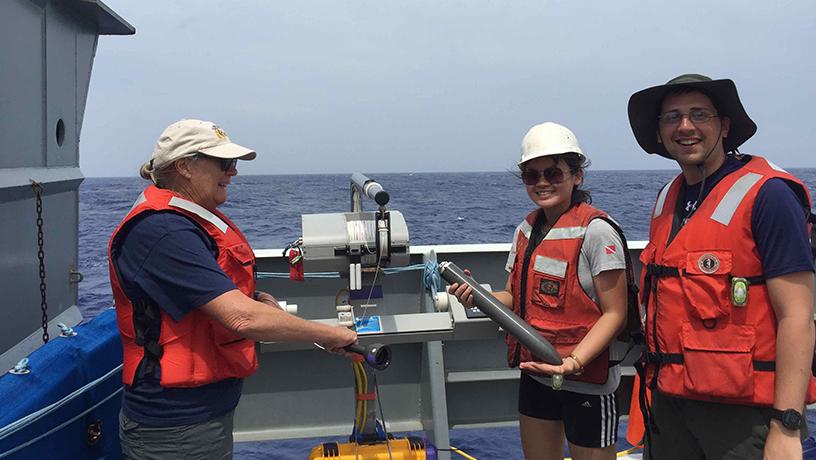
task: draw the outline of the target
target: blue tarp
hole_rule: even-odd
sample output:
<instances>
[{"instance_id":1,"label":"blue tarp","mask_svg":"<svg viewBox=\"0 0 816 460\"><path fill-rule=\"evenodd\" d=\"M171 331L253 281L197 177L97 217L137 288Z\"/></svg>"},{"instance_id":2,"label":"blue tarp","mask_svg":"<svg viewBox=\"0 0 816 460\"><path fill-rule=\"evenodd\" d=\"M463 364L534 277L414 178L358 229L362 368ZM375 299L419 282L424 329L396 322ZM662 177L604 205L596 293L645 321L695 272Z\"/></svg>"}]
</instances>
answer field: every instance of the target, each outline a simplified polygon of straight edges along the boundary
<instances>
[{"instance_id":1,"label":"blue tarp","mask_svg":"<svg viewBox=\"0 0 816 460\"><path fill-rule=\"evenodd\" d=\"M118 414L121 403L121 369L46 415L39 417L15 432L10 434L9 425L45 407L56 403L78 389L108 374L122 364L122 350L116 325L114 309L109 309L90 321L75 328L76 336L68 338L55 337L28 357L31 373L24 375L5 374L0 379L0 458L23 459L36 458L79 459L122 458L118 436ZM21 446L73 419L77 419L28 446L17 450ZM89 434L89 428L98 423L102 434L95 440ZM81 413L106 399L108 400L81 417Z\"/></svg>"}]
</instances>

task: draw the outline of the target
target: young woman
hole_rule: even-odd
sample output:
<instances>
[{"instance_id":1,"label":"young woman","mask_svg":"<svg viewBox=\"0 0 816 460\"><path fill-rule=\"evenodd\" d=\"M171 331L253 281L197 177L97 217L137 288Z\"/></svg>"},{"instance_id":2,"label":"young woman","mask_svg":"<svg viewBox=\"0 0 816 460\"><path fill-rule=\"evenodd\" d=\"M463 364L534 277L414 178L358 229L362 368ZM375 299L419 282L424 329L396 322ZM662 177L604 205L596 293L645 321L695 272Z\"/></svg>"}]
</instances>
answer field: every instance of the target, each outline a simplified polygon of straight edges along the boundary
<instances>
[{"instance_id":1,"label":"young woman","mask_svg":"<svg viewBox=\"0 0 816 460\"><path fill-rule=\"evenodd\" d=\"M526 191L536 207L517 228L506 267L509 274L505 289L492 294L540 332L561 354L564 362L555 366L541 362L511 336L507 336L509 365L520 369L519 405L521 440L526 459L563 459L563 444L566 436L572 458L579 459L614 459L618 417L614 392L620 380L619 366L611 365L610 347L625 323L627 304L626 247L621 230L604 212L592 207L589 193L581 188L587 161L574 134L566 127L548 122L532 127L522 141L519 167ZM449 289L463 304L472 305L471 288L454 284ZM564 382L560 389L552 384L552 374L563 374Z\"/></svg>"}]
</instances>

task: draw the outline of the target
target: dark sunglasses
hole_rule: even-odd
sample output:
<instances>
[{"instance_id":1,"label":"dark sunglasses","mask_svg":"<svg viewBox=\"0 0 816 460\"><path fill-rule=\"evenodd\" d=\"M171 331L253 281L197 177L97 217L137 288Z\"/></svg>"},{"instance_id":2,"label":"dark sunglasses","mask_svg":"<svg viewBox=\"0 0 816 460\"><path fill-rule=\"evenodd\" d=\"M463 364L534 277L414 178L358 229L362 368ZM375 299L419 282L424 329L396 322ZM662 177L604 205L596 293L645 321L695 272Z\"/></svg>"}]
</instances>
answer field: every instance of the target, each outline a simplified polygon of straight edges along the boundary
<instances>
[{"instance_id":1,"label":"dark sunglasses","mask_svg":"<svg viewBox=\"0 0 816 460\"><path fill-rule=\"evenodd\" d=\"M235 159L219 159L220 164L222 171L227 172L237 167L238 158L233 158Z\"/></svg>"},{"instance_id":2,"label":"dark sunglasses","mask_svg":"<svg viewBox=\"0 0 816 460\"><path fill-rule=\"evenodd\" d=\"M195 155L200 158L205 158L219 161L221 171L227 172L231 170L237 166L238 158L228 159L224 159L213 157L207 155L202 153L199 153Z\"/></svg>"},{"instance_id":3,"label":"dark sunglasses","mask_svg":"<svg viewBox=\"0 0 816 460\"><path fill-rule=\"evenodd\" d=\"M559 184L563 182L565 178L564 171L560 168L556 166L552 166L543 170L529 169L524 169L521 173L521 178L526 185L531 186L536 185L542 177L551 184Z\"/></svg>"}]
</instances>

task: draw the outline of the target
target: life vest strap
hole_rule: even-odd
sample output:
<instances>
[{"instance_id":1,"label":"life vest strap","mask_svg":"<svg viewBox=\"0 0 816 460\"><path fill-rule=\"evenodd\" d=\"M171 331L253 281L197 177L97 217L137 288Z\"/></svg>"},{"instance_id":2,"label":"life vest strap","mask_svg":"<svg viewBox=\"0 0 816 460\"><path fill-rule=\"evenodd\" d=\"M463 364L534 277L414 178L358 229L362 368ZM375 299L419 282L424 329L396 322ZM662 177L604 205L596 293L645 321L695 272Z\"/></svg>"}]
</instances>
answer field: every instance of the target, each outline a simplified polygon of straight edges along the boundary
<instances>
[{"instance_id":1,"label":"life vest strap","mask_svg":"<svg viewBox=\"0 0 816 460\"><path fill-rule=\"evenodd\" d=\"M646 266L646 271L647 275L657 277L674 277L682 275L680 269L676 267L651 263ZM747 276L741 277L748 281L750 285L766 284L764 276L760 275L758 276ZM733 274L730 278L734 278Z\"/></svg>"},{"instance_id":2,"label":"life vest strap","mask_svg":"<svg viewBox=\"0 0 816 460\"><path fill-rule=\"evenodd\" d=\"M745 277L741 277L748 281L749 286L756 285L760 285L765 284L765 280L764 276L759 275L761 276ZM732 279L736 277L732 275L730 278Z\"/></svg>"},{"instance_id":3,"label":"life vest strap","mask_svg":"<svg viewBox=\"0 0 816 460\"><path fill-rule=\"evenodd\" d=\"M684 358L682 354L678 353L645 352L644 355L644 364L655 364L659 366L667 364L684 364ZM775 371L775 361L752 360L754 371L763 372L771 372Z\"/></svg>"},{"instance_id":4,"label":"life vest strap","mask_svg":"<svg viewBox=\"0 0 816 460\"><path fill-rule=\"evenodd\" d=\"M680 270L676 267L669 266L649 263L646 268L648 275L658 277L673 277L680 276Z\"/></svg>"}]
</instances>

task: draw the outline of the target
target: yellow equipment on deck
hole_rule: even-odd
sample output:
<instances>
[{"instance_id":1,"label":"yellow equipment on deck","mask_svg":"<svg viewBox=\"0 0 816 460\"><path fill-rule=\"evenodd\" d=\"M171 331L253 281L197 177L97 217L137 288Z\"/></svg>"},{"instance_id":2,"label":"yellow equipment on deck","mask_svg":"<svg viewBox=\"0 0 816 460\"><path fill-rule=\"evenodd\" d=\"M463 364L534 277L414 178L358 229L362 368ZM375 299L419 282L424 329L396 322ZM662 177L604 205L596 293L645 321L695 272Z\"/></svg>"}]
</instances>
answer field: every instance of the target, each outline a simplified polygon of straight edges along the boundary
<instances>
[{"instance_id":1,"label":"yellow equipment on deck","mask_svg":"<svg viewBox=\"0 0 816 460\"><path fill-rule=\"evenodd\" d=\"M313 448L308 460L437 460L436 449L430 444L426 445L423 439L414 437L393 439L372 444L345 443L341 444L335 442L325 443Z\"/></svg>"}]
</instances>

